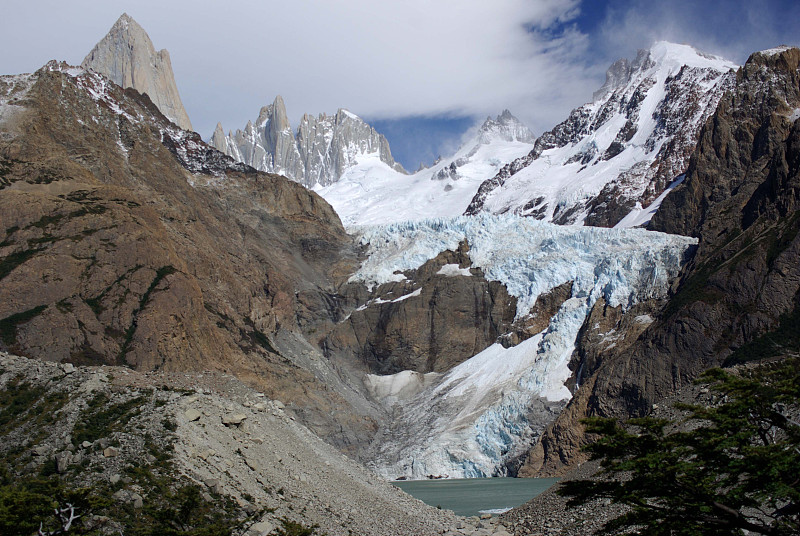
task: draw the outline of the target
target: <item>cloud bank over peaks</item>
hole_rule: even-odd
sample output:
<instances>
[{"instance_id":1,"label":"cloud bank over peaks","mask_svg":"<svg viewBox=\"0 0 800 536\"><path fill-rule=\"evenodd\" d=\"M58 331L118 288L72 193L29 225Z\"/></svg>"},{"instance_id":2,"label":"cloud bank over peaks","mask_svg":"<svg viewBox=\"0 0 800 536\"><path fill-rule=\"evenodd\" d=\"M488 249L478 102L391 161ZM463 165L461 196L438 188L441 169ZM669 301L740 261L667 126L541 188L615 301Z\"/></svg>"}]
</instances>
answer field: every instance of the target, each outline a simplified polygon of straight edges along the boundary
<instances>
[{"instance_id":1,"label":"cloud bank over peaks","mask_svg":"<svg viewBox=\"0 0 800 536\"><path fill-rule=\"evenodd\" d=\"M597 79L587 81L581 61L587 46L587 37L569 23L578 13L579 0L496 0L492 2L466 0L410 0L401 4L356 0L330 2L303 0L294 2L250 7L251 13L234 21L220 15L221 24L236 25L240 31L217 27L227 38L223 43L203 40L188 44L196 49L190 61L213 61L219 80L243 80L236 95L224 99L225 105L251 108L219 117L238 125L237 115L244 119L277 94L287 95L288 115L294 119L305 113L331 112L343 106L366 118L395 118L413 115L485 116L509 108L537 132L559 121L572 107L589 99ZM214 17L212 4L209 11L191 10L192 25L205 26L203 19ZM186 72L198 72L197 66L185 65Z\"/></svg>"}]
</instances>

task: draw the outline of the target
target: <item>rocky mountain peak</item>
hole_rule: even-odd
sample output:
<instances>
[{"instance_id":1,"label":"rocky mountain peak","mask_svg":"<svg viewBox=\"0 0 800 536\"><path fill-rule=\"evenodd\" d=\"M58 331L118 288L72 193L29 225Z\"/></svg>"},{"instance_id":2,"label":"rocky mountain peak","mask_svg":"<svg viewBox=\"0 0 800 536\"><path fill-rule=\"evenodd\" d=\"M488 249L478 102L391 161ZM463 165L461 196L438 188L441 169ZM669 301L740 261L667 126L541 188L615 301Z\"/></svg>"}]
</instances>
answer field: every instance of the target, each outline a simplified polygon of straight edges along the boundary
<instances>
[{"instance_id":1,"label":"rocky mountain peak","mask_svg":"<svg viewBox=\"0 0 800 536\"><path fill-rule=\"evenodd\" d=\"M743 75L747 76L763 67L779 72L789 72L796 71L800 62L800 49L783 45L780 46L756 52L749 57L743 69Z\"/></svg>"},{"instance_id":2,"label":"rocky mountain peak","mask_svg":"<svg viewBox=\"0 0 800 536\"><path fill-rule=\"evenodd\" d=\"M237 160L261 170L282 174L309 187L317 185L326 186L338 181L344 174L363 160L376 157L395 171L406 173L402 166L394 161L387 139L359 117L345 109L340 109L332 116L323 113L316 116L304 114L295 133L293 133L282 97L278 95L272 104L261 108L255 127L248 126L244 132L239 130L224 141L211 136L212 145Z\"/></svg>"},{"instance_id":3,"label":"rocky mountain peak","mask_svg":"<svg viewBox=\"0 0 800 536\"><path fill-rule=\"evenodd\" d=\"M145 30L131 17L124 12L106 35L83 60L81 67L98 72L124 88L132 88L147 95L165 116L185 130L193 130L187 113L184 108L176 85L168 51L164 49L157 52Z\"/></svg>"},{"instance_id":4,"label":"rocky mountain peak","mask_svg":"<svg viewBox=\"0 0 800 536\"><path fill-rule=\"evenodd\" d=\"M216 126L213 134L211 138L211 146L215 146L221 143L224 144L225 142L225 134L222 125L219 121Z\"/></svg>"},{"instance_id":5,"label":"rocky mountain peak","mask_svg":"<svg viewBox=\"0 0 800 536\"><path fill-rule=\"evenodd\" d=\"M505 166L498 174L481 185L465 213L469 215L484 211L503 213L508 211L561 224L581 223L594 226L639 225L637 217L644 217L657 207L651 207L686 168L701 126L714 109L725 89L732 84L734 64L718 57L701 53L689 46L659 41L648 50L640 50L634 60L618 60L608 69L605 83L594 95L594 101L572 111L568 119L540 136L529 154Z\"/></svg>"},{"instance_id":6,"label":"rocky mountain peak","mask_svg":"<svg viewBox=\"0 0 800 536\"><path fill-rule=\"evenodd\" d=\"M512 114L509 110L505 109L500 115L493 119L489 115L479 129L479 141L483 144L489 144L494 140L499 139L510 142L517 141L528 143L534 143L535 137L529 129Z\"/></svg>"},{"instance_id":7,"label":"rocky mountain peak","mask_svg":"<svg viewBox=\"0 0 800 536\"><path fill-rule=\"evenodd\" d=\"M626 58L622 58L613 63L606 72L606 80L602 87L593 93L593 101L597 101L605 96L609 93L622 87L629 82L631 71L631 63Z\"/></svg>"},{"instance_id":8,"label":"rocky mountain peak","mask_svg":"<svg viewBox=\"0 0 800 536\"><path fill-rule=\"evenodd\" d=\"M291 131L291 127L286 110L285 104L282 97L278 94L272 104L265 106L260 109L259 116L256 122L257 129L266 125L270 130L276 133L285 130Z\"/></svg>"}]
</instances>

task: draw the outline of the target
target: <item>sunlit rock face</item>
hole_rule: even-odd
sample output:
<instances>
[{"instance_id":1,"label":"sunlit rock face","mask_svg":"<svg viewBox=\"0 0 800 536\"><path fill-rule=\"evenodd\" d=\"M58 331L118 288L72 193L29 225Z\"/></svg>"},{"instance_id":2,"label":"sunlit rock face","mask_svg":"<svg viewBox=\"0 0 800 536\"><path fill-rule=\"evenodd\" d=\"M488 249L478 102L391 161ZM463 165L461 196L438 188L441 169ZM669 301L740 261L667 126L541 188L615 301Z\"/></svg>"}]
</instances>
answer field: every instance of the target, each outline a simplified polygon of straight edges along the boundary
<instances>
[{"instance_id":1,"label":"sunlit rock face","mask_svg":"<svg viewBox=\"0 0 800 536\"><path fill-rule=\"evenodd\" d=\"M394 161L387 139L356 115L341 108L333 117L322 113L318 116L304 115L296 132L292 131L282 96L277 96L273 103L262 108L255 123L250 120L243 130L239 129L225 135L220 123L211 138L211 144L220 151L259 170L281 174L309 187L329 185L336 182L349 170L364 160L375 159L402 177L406 173L402 166Z\"/></svg>"},{"instance_id":2,"label":"sunlit rock face","mask_svg":"<svg viewBox=\"0 0 800 536\"><path fill-rule=\"evenodd\" d=\"M164 49L156 52L152 42L143 28L127 14L123 14L112 27L108 34L102 39L84 59L81 66L87 69L91 69L105 76L123 88L132 88L147 95L165 116L185 130L193 130L190 120L183 106L175 81L168 51Z\"/></svg>"}]
</instances>

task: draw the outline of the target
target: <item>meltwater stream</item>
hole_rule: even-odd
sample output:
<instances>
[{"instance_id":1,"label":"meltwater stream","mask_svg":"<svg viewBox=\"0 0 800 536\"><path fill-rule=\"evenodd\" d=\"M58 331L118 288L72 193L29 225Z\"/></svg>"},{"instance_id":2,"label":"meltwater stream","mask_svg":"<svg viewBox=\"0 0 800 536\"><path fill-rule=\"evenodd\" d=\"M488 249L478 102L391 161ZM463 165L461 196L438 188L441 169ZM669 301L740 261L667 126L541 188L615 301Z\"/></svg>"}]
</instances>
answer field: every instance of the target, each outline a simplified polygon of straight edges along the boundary
<instances>
[{"instance_id":1,"label":"meltwater stream","mask_svg":"<svg viewBox=\"0 0 800 536\"><path fill-rule=\"evenodd\" d=\"M451 510L459 516L476 516L485 513L498 514L523 504L546 490L559 480L555 478L475 478L471 479L454 479L398 481L392 483L407 493L431 506Z\"/></svg>"}]
</instances>

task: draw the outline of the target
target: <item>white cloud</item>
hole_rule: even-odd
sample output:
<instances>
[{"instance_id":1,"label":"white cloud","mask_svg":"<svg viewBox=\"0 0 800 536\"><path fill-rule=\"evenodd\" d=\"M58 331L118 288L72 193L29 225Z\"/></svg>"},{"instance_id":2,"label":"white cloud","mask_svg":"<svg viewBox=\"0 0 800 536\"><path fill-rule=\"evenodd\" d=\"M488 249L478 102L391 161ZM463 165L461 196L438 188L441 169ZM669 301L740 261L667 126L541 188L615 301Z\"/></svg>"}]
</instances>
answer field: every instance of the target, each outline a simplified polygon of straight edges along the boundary
<instances>
[{"instance_id":1,"label":"white cloud","mask_svg":"<svg viewBox=\"0 0 800 536\"><path fill-rule=\"evenodd\" d=\"M52 56L78 63L125 10L149 32L156 48L168 48L184 102L196 128L207 136L218 119L227 128L241 127L278 93L284 96L293 122L303 113L335 112L341 106L363 115L386 118L413 115L450 114L480 115L495 114L508 107L539 132L564 118L570 109L588 98L597 80L587 83L583 68L574 66L588 45L584 35L564 25L574 17L580 0L407 0L403 2L380 2L373 0L216 1L150 0L135 2L79 0L67 3L30 0L0 23L0 47L14 42L17 50L49 48L50 54L31 63L26 70L34 70ZM17 20L28 26L27 33L16 32Z\"/></svg>"},{"instance_id":2,"label":"white cloud","mask_svg":"<svg viewBox=\"0 0 800 536\"><path fill-rule=\"evenodd\" d=\"M747 0L715 0L705 3L699 3L694 0L674 0L668 3L649 0L631 0L620 6L611 7L596 39L607 57L633 56L636 48L645 48L654 41L661 40L690 44L699 50L720 55L735 62L744 63L750 53L782 44L798 45L797 18L788 16L796 0L764 0L758 3Z\"/></svg>"},{"instance_id":3,"label":"white cloud","mask_svg":"<svg viewBox=\"0 0 800 536\"><path fill-rule=\"evenodd\" d=\"M369 0L325 1L304 0L252 6L240 17L226 17L217 3L193 11L189 16L196 28L208 28L208 35L169 45L177 72L191 71L199 84L206 63L214 64L205 75L214 78L222 97L228 85L236 87L236 103L248 103L247 117L255 117L258 107L271 101L275 94L283 94L292 119L304 112L332 112L341 106L370 117L394 117L448 113L474 115L497 113L506 107L540 127L550 126L592 91L582 85L582 70L568 67L584 52L586 37L573 30L563 32L551 33L574 15L578 0L470 0L410 0L400 3Z\"/></svg>"}]
</instances>

